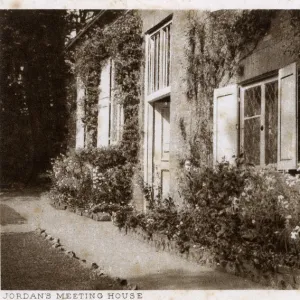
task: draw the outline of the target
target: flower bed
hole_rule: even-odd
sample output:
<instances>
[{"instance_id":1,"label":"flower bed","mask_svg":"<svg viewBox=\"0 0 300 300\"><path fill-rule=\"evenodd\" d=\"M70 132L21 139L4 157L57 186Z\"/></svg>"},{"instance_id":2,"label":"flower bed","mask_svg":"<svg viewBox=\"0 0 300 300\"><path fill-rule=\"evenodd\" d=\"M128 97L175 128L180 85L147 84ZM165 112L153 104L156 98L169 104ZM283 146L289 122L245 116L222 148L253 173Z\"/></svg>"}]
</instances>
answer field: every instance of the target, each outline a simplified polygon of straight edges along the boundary
<instances>
[{"instance_id":1,"label":"flower bed","mask_svg":"<svg viewBox=\"0 0 300 300\"><path fill-rule=\"evenodd\" d=\"M160 249L174 252L192 261L216 267L225 271L250 278L255 281L282 288L299 288L300 250L300 179L287 174L281 174L270 169L260 169L245 165L238 160L235 166L224 162L219 164L214 168L201 169L194 168L183 173L180 189L185 203L182 207L175 206L171 198L151 200L147 213L140 213L128 204L131 196L123 193L124 186L128 186L131 182L124 184L124 173L119 173L119 165L107 165L100 170L105 179L94 179L93 167L79 164L80 159L76 160L67 157L60 168L54 167L57 183L49 194L61 209L68 208L73 211L97 220L101 219L100 215L106 213L112 217L115 225L141 239L149 242ZM78 164L82 167L81 172L77 174ZM70 160L76 165L70 169ZM145 198L150 199L149 192ZM150 189L145 187L146 194ZM285 273L281 272L285 267Z\"/></svg>"},{"instance_id":2,"label":"flower bed","mask_svg":"<svg viewBox=\"0 0 300 300\"><path fill-rule=\"evenodd\" d=\"M161 251L166 251L177 255L189 261L208 266L220 271L232 274L250 279L255 282L275 288L286 289L300 289L300 269L293 268L279 265L274 271L261 271L250 261L244 260L238 263L223 260L218 263L215 262L215 259L210 250L200 245L190 245L188 252L181 253L180 249L175 240L169 240L164 234L153 234L151 238L149 236L144 230L136 228L137 229L127 229L126 233L141 241L146 242Z\"/></svg>"},{"instance_id":3,"label":"flower bed","mask_svg":"<svg viewBox=\"0 0 300 300\"><path fill-rule=\"evenodd\" d=\"M127 162L119 149L115 147L95 149L87 149L75 152L70 152L66 155L62 155L53 162L52 185L49 196L53 201L58 203L62 206L75 207L85 209L93 209L103 203L110 204L125 204L130 201L132 192L131 185L131 179L133 172L133 168L132 164Z\"/></svg>"},{"instance_id":4,"label":"flower bed","mask_svg":"<svg viewBox=\"0 0 300 300\"><path fill-rule=\"evenodd\" d=\"M189 259L202 263L213 265L228 272L248 277L255 281L282 288L299 288L300 250L300 205L299 201L300 181L298 177L294 177L287 174L281 174L270 169L263 170L241 164L233 166L225 162L218 165L213 169L209 168L203 171L196 169L191 170L185 174L181 189L186 202L183 207L178 208L168 199L154 203L153 208L145 214L132 211L128 213L119 212L122 216L121 221L117 225L129 232L143 231L142 238L163 249L170 249ZM280 273L283 265L287 269L289 275Z\"/></svg>"}]
</instances>

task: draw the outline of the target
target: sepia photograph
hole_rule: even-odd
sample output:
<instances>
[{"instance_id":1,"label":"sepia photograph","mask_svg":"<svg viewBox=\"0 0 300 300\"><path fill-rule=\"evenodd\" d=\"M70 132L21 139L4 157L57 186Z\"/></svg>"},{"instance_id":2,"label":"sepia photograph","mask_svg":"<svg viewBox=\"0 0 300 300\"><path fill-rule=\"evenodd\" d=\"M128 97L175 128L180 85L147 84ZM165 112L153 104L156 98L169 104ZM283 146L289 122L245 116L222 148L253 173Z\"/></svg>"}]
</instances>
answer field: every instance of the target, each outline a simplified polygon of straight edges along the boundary
<instances>
[{"instance_id":1,"label":"sepia photograph","mask_svg":"<svg viewBox=\"0 0 300 300\"><path fill-rule=\"evenodd\" d=\"M185 9L181 7L104 7L25 8L17 2L9 7L0 7L0 201L1 225L1 299L148 299L147 290L154 293L151 299L213 299L217 296L203 291L232 291L237 298L236 291L289 291L300 298L300 9L263 9L245 8ZM227 299L224 294L218 294L221 299Z\"/></svg>"}]
</instances>

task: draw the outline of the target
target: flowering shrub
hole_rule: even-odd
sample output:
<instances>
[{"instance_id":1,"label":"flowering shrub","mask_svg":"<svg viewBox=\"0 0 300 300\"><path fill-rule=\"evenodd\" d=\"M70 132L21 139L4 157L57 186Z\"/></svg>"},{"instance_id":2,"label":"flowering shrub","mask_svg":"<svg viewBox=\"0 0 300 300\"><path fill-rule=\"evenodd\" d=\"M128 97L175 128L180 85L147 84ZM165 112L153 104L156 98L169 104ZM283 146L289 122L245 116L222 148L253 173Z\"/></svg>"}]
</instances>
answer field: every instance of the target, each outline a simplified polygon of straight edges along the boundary
<instances>
[{"instance_id":1,"label":"flowering shrub","mask_svg":"<svg viewBox=\"0 0 300 300\"><path fill-rule=\"evenodd\" d=\"M59 201L72 206L91 208L97 204L108 203L128 203L131 198L131 181L133 168L131 163L126 163L126 159L117 148L111 147L112 148L90 149L86 149L79 152L70 152L66 155L61 155L53 162L52 183L53 183L50 196L54 200Z\"/></svg>"},{"instance_id":2,"label":"flowering shrub","mask_svg":"<svg viewBox=\"0 0 300 300\"><path fill-rule=\"evenodd\" d=\"M188 226L188 236L192 236L192 241L212 248L217 255L217 259L223 259L237 261L243 258L250 259L259 267L269 269L278 264L293 265L299 265L300 235L297 236L300 217L299 191L293 189L299 182L299 178L288 175L284 175L269 169L262 169L244 165L241 160L237 160L237 165L231 165L225 162L219 164L214 168L208 168L204 172L196 169L187 174L185 184L189 189L183 189L183 193L192 209L191 214L194 214L194 226Z\"/></svg>"},{"instance_id":3,"label":"flowering shrub","mask_svg":"<svg viewBox=\"0 0 300 300\"><path fill-rule=\"evenodd\" d=\"M131 180L133 171L131 163L128 163L124 165L119 165L108 169L104 171L100 171L99 166L93 169L92 183L93 181L92 192L92 202L96 204L103 202L110 202L115 203L124 202L128 203L131 199Z\"/></svg>"},{"instance_id":4,"label":"flowering shrub","mask_svg":"<svg viewBox=\"0 0 300 300\"><path fill-rule=\"evenodd\" d=\"M84 164L84 162L81 158L80 155L75 152L71 152L66 155L60 155L57 159L52 162L52 171L51 175L52 181L52 187L50 197L54 200L65 203L69 205L82 207L88 202L89 190L92 183L90 168L89 164Z\"/></svg>"},{"instance_id":5,"label":"flowering shrub","mask_svg":"<svg viewBox=\"0 0 300 300\"><path fill-rule=\"evenodd\" d=\"M115 225L119 227L121 229L122 227L126 227L126 223L128 223L128 217L132 215L133 211L133 207L129 205L119 205L116 210L112 212L113 220Z\"/></svg>"},{"instance_id":6,"label":"flowering shrub","mask_svg":"<svg viewBox=\"0 0 300 300\"><path fill-rule=\"evenodd\" d=\"M185 200L185 206L179 209L172 203L171 199L155 202L152 208L145 214L137 214L132 210L125 219L123 214L122 224L126 227L139 227L146 231L150 237L154 232L166 235L170 239L176 241L181 252L188 251L191 246L208 248L215 257L216 263L225 260L237 263L245 260L250 261L259 268L266 270L273 270L279 265L285 265L295 267L300 267L300 212L299 193L300 179L287 174L281 174L270 169L262 169L244 165L238 160L236 165L231 165L226 162L222 162L213 168L208 168L203 171L194 167L185 172L182 187L182 194Z\"/></svg>"}]
</instances>

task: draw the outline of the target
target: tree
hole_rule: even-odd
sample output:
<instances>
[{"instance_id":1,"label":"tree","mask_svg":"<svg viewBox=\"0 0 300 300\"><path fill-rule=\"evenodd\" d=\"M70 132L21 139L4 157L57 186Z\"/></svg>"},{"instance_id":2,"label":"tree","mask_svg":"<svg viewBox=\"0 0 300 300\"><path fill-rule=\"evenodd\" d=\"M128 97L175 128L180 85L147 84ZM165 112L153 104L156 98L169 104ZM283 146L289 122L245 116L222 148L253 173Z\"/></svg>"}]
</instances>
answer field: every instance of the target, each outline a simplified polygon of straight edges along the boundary
<instances>
[{"instance_id":1,"label":"tree","mask_svg":"<svg viewBox=\"0 0 300 300\"><path fill-rule=\"evenodd\" d=\"M0 178L1 182L20 181L27 181L34 180L38 174L44 171L49 167L50 159L58 154L64 146L64 137L67 131L66 124L67 115L66 108L65 78L68 72L64 58L65 37L67 36L66 11L36 10L27 11L13 10L5 10L0 12L0 24L1 28L0 37L1 51L0 80L1 93L0 100L0 120L1 124L0 139L0 151L1 171Z\"/></svg>"},{"instance_id":2,"label":"tree","mask_svg":"<svg viewBox=\"0 0 300 300\"><path fill-rule=\"evenodd\" d=\"M66 13L66 19L67 33L68 33L66 37L67 41L68 41L73 37L79 33L87 23L91 21L99 12L99 10L68 10Z\"/></svg>"}]
</instances>

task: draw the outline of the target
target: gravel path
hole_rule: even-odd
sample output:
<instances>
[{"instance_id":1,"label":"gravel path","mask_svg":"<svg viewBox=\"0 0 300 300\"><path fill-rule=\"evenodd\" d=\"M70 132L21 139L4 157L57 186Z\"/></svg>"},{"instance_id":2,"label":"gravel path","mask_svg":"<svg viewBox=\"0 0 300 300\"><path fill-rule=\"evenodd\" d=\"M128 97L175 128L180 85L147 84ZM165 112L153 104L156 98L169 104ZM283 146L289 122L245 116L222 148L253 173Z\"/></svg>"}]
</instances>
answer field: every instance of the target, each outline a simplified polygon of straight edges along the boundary
<instances>
[{"instance_id":1,"label":"gravel path","mask_svg":"<svg viewBox=\"0 0 300 300\"><path fill-rule=\"evenodd\" d=\"M166 252L158 252L151 246L122 233L110 222L97 222L70 212L57 210L50 206L47 198L36 196L9 195L1 194L0 199L1 203L13 208L22 216L27 219L27 224L19 225L9 225L1 226L1 232L17 231L18 232L34 230L38 227L46 230L48 234L60 239L62 245L75 252L78 257L95 262L103 268L108 275L126 278L131 282L138 285L139 289L264 289L266 288L243 278L220 272L198 265Z\"/></svg>"}]
</instances>

